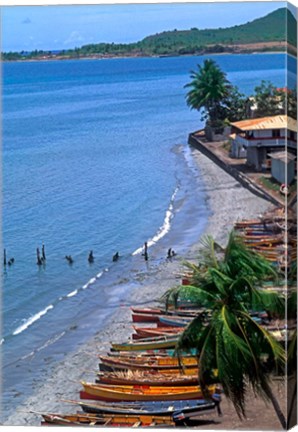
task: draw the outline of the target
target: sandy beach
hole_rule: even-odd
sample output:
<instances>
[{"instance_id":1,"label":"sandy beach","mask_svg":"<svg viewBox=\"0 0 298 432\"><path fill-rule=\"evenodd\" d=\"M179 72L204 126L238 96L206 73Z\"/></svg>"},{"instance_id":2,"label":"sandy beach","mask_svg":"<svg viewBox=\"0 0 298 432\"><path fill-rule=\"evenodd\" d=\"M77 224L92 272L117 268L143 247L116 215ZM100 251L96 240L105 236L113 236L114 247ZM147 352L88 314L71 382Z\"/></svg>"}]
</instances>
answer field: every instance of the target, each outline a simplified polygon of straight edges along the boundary
<instances>
[{"instance_id":1,"label":"sandy beach","mask_svg":"<svg viewBox=\"0 0 298 432\"><path fill-rule=\"evenodd\" d=\"M122 306L117 309L105 327L99 332L87 343L79 347L51 370L50 377L32 388L32 395L21 405L13 415L6 419L4 424L20 426L31 425L40 425L41 416L29 412L67 412L76 411L76 407L61 402L61 399L79 400L80 380L94 381L95 373L98 369L98 363L97 354L108 351L111 341L118 342L125 341L132 332L131 314L129 306ZM197 177L203 178L209 206L211 213L205 233L212 234L221 244L225 244L233 224L237 219L254 217L266 210L271 204L257 197L237 183L234 179L219 168L211 161L194 149L193 156L198 166ZM172 261L164 261L158 266L149 266L149 271L135 276L134 285L126 304L152 304L164 292L169 288L178 284L181 280L176 276L182 269L182 259L194 259L200 238L197 238L185 257L176 256ZM247 420L240 422L231 404L223 397L222 407L223 417L214 416L214 422L201 428L204 429L237 429L276 430L281 428L272 406L267 406L260 400L249 394L247 409ZM275 381L274 387L283 400L283 384Z\"/></svg>"}]
</instances>

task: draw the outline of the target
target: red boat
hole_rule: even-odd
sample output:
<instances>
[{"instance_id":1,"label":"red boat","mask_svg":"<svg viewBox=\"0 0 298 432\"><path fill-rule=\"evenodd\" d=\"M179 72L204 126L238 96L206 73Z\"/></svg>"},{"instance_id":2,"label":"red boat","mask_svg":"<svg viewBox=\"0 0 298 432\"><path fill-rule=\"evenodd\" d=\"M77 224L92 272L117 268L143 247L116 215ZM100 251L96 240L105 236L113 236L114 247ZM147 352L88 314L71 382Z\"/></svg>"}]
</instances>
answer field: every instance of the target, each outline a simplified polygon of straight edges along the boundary
<instances>
[{"instance_id":1,"label":"red boat","mask_svg":"<svg viewBox=\"0 0 298 432\"><path fill-rule=\"evenodd\" d=\"M159 322L159 318L160 314L144 313L132 313L132 321L135 322L155 322L155 323Z\"/></svg>"},{"instance_id":2,"label":"red boat","mask_svg":"<svg viewBox=\"0 0 298 432\"><path fill-rule=\"evenodd\" d=\"M172 335L176 334L181 333L183 329L178 327L158 327L154 328L146 327L139 327L133 326L134 329L136 333L132 334L132 338L135 340L143 338L153 337L155 336Z\"/></svg>"}]
</instances>

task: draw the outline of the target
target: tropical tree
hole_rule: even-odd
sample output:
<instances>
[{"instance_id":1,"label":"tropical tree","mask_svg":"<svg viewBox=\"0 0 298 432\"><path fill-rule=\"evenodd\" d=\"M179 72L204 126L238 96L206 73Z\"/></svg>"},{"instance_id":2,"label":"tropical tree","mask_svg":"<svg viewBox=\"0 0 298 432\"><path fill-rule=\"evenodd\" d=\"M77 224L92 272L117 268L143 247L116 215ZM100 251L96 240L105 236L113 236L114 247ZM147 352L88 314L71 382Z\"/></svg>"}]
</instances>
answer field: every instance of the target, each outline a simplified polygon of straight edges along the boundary
<instances>
[{"instance_id":1,"label":"tropical tree","mask_svg":"<svg viewBox=\"0 0 298 432\"><path fill-rule=\"evenodd\" d=\"M242 120L247 118L247 105L248 101L247 97L239 91L238 86L231 86L228 94L224 101L225 107L225 118L230 122L234 122Z\"/></svg>"},{"instance_id":2,"label":"tropical tree","mask_svg":"<svg viewBox=\"0 0 298 432\"><path fill-rule=\"evenodd\" d=\"M187 104L193 109L199 110L203 109L203 114L202 119L207 120L210 126L214 127L218 126L218 122L223 118L222 112L224 107L223 103L224 99L228 96L231 85L229 81L227 80L226 75L212 59L206 59L203 65L198 65L198 72L192 71L190 76L192 81L184 86L191 89L187 94L186 97Z\"/></svg>"},{"instance_id":3,"label":"tropical tree","mask_svg":"<svg viewBox=\"0 0 298 432\"><path fill-rule=\"evenodd\" d=\"M256 109L255 113L254 113L256 117L273 116L278 114L285 113L282 102L282 94L272 83L268 81L262 80L260 85L255 87L254 92L255 90L254 98L256 105Z\"/></svg>"},{"instance_id":4,"label":"tropical tree","mask_svg":"<svg viewBox=\"0 0 298 432\"><path fill-rule=\"evenodd\" d=\"M187 267L192 270L191 285L170 289L164 296L167 302L176 302L180 296L187 296L191 301L208 310L208 315L200 314L188 325L179 339L176 350L179 357L182 352L196 349L199 366L199 382L206 397L208 396L208 384L213 378L210 371L217 370L218 374L217 378L223 388L224 393L232 402L240 418L245 417L245 397L250 384L255 393L272 402L281 424L285 429L286 425L285 418L274 395L270 386L270 372L274 366L282 366L285 362L285 352L281 344L252 317L252 311L265 310L283 317L285 305L283 298L273 291L263 290L258 288L266 278L276 278L277 276L270 263L261 256L247 249L241 241L232 232L225 250L214 241L213 237L207 237L199 254L199 264L186 263Z\"/></svg>"},{"instance_id":5,"label":"tropical tree","mask_svg":"<svg viewBox=\"0 0 298 432\"><path fill-rule=\"evenodd\" d=\"M280 92L280 96L283 109L284 113L296 120L297 116L297 88L293 89L286 89Z\"/></svg>"}]
</instances>

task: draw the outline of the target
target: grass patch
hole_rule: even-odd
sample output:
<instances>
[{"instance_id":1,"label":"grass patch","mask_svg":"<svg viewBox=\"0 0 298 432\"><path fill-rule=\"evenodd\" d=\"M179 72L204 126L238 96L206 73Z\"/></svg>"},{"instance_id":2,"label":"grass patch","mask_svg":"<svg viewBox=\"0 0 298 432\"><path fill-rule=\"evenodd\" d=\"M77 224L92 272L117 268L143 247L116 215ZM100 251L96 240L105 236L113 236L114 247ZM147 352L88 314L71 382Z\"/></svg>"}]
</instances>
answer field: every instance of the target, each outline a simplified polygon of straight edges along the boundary
<instances>
[{"instance_id":1,"label":"grass patch","mask_svg":"<svg viewBox=\"0 0 298 432\"><path fill-rule=\"evenodd\" d=\"M279 191L281 185L275 180L272 177L270 178L262 176L261 178L260 176L260 181L262 184L262 185L271 190L275 191Z\"/></svg>"},{"instance_id":2,"label":"grass patch","mask_svg":"<svg viewBox=\"0 0 298 432\"><path fill-rule=\"evenodd\" d=\"M281 184L278 182L272 177L268 178L268 177L261 176L260 179L261 184L267 188L267 189L275 191L279 191L280 189ZM296 191L297 183L296 179L290 186L289 188L289 192L291 193L295 191Z\"/></svg>"}]
</instances>

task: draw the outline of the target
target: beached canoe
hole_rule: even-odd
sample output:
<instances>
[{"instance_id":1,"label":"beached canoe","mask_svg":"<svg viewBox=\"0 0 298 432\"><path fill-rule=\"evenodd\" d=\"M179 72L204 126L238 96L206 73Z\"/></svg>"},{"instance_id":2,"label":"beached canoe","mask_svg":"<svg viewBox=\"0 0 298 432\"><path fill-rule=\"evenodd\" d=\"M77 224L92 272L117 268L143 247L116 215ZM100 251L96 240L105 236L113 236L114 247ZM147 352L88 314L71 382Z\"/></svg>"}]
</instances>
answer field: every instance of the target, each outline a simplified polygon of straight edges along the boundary
<instances>
[{"instance_id":1,"label":"beached canoe","mask_svg":"<svg viewBox=\"0 0 298 432\"><path fill-rule=\"evenodd\" d=\"M158 317L159 315L155 313L152 314L148 313L132 313L132 321L135 322L139 322L137 323L143 322L141 323L152 322L154 323L158 322Z\"/></svg>"},{"instance_id":2,"label":"beached canoe","mask_svg":"<svg viewBox=\"0 0 298 432\"><path fill-rule=\"evenodd\" d=\"M188 316L195 317L199 311L198 309L172 309L152 308L145 308L131 307L132 313L135 314L139 314L160 315L168 315L173 316L171 315L178 316Z\"/></svg>"},{"instance_id":3,"label":"beached canoe","mask_svg":"<svg viewBox=\"0 0 298 432\"><path fill-rule=\"evenodd\" d=\"M130 386L105 386L97 384L82 382L84 390L80 392L80 399L92 399L104 401L163 401L180 400L203 399L203 395L199 386L174 387L160 386L161 387L139 386L138 388ZM215 392L215 386L209 386L209 391L211 395Z\"/></svg>"},{"instance_id":4,"label":"beached canoe","mask_svg":"<svg viewBox=\"0 0 298 432\"><path fill-rule=\"evenodd\" d=\"M184 318L190 320L194 318L200 312L202 312L202 310L194 310L196 311L181 312L177 313L176 311L171 313L164 311L162 311L164 312L159 314L155 312L151 314L148 310L146 313L132 313L132 320L133 322L144 323L149 322L153 323L157 323L159 320L159 316L178 318L176 319L182 318L180 319Z\"/></svg>"},{"instance_id":5,"label":"beached canoe","mask_svg":"<svg viewBox=\"0 0 298 432\"><path fill-rule=\"evenodd\" d=\"M175 425L170 414L163 416L144 415L106 414L102 414L100 415L83 413L67 414L62 414L51 413L47 414L41 414L44 420L43 425L51 424L54 425L83 426L114 426L121 427L125 426L132 427L156 426L160 425L172 427Z\"/></svg>"},{"instance_id":6,"label":"beached canoe","mask_svg":"<svg viewBox=\"0 0 298 432\"><path fill-rule=\"evenodd\" d=\"M158 320L157 326L160 327L167 327L165 326L172 327L178 327L182 329L188 325L193 319L194 318L186 317L180 317L168 316L160 315Z\"/></svg>"},{"instance_id":7,"label":"beached canoe","mask_svg":"<svg viewBox=\"0 0 298 432\"><path fill-rule=\"evenodd\" d=\"M145 359L141 359L121 357L118 358L106 356L99 356L101 362L99 365L100 371L129 370L143 370L161 372L159 373L170 371L169 373L173 373L174 369L178 373L182 371L177 358L169 357L161 357L158 359L149 358L149 360ZM197 357L183 357L180 363L184 370L188 369L192 369L192 374L197 373Z\"/></svg>"},{"instance_id":8,"label":"beached canoe","mask_svg":"<svg viewBox=\"0 0 298 432\"><path fill-rule=\"evenodd\" d=\"M192 366L197 365L197 357L190 355L186 355L180 358L180 360L175 356L161 356L153 354L149 356L145 356L129 353L132 355L127 356L119 354L118 356L104 356L100 355L98 356L101 361L108 361L106 360L116 361L133 362L131 363L143 365L145 364L149 366L177 366L181 365L186 366Z\"/></svg>"},{"instance_id":9,"label":"beached canoe","mask_svg":"<svg viewBox=\"0 0 298 432\"><path fill-rule=\"evenodd\" d=\"M178 340L178 335L172 335L170 336L164 336L149 338L142 339L137 342L129 341L120 344L116 343L112 343L112 351L141 351L154 349L169 348L175 348L176 344Z\"/></svg>"},{"instance_id":10,"label":"beached canoe","mask_svg":"<svg viewBox=\"0 0 298 432\"><path fill-rule=\"evenodd\" d=\"M150 371L154 373L165 374L177 375L181 375L181 368L173 366L172 367L164 366L160 366L156 368L143 368L138 364L135 365L118 363L120 364L113 364L99 363L99 370L102 372L106 372L129 371L129 370L134 371L138 370L145 371ZM196 376L198 373L198 367L185 367L182 374Z\"/></svg>"},{"instance_id":11,"label":"beached canoe","mask_svg":"<svg viewBox=\"0 0 298 432\"><path fill-rule=\"evenodd\" d=\"M155 327L157 328L151 327L139 327L133 326L135 332L132 336L133 339L136 340L144 338L153 337L163 336L168 335L174 335L182 332L184 330L179 327Z\"/></svg>"},{"instance_id":12,"label":"beached canoe","mask_svg":"<svg viewBox=\"0 0 298 432\"><path fill-rule=\"evenodd\" d=\"M214 413L220 402L220 395L216 395L216 400L207 401L203 399L199 400L172 401L168 402L108 402L108 403L97 401L77 401L69 400L63 401L79 406L86 413L100 414L104 413L109 414L141 415L167 416L165 415L177 416L182 414L187 418L196 417L210 413Z\"/></svg>"},{"instance_id":13,"label":"beached canoe","mask_svg":"<svg viewBox=\"0 0 298 432\"><path fill-rule=\"evenodd\" d=\"M145 372L136 370L138 371L127 371L98 373L98 377L95 382L101 384L124 385L142 385L159 386L163 385L172 386L198 385L198 378L195 374L194 376L188 375L177 375L153 373L150 371Z\"/></svg>"}]
</instances>

